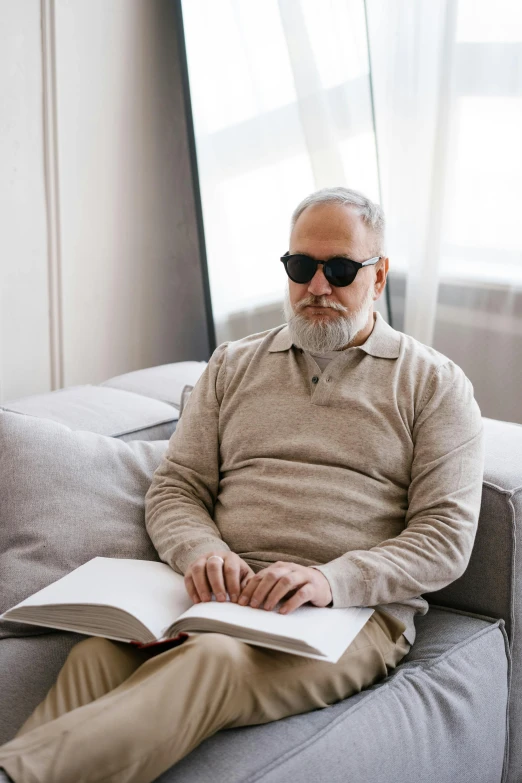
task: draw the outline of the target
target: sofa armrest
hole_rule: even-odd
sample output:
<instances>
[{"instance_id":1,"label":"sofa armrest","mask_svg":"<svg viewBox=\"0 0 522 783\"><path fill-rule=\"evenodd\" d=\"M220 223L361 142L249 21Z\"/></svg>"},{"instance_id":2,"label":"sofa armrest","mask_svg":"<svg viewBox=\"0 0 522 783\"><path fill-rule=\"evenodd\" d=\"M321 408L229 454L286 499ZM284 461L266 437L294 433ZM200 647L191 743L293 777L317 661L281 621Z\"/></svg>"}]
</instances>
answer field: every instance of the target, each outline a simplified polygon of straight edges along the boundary
<instances>
[{"instance_id":1,"label":"sofa armrest","mask_svg":"<svg viewBox=\"0 0 522 783\"><path fill-rule=\"evenodd\" d=\"M423 595L429 603L460 609L492 617L504 619L506 631L512 646L514 633L522 624L522 616L520 600L522 593L522 560L518 544L522 531L522 425L483 417L485 436L485 464L481 507L477 532L472 554L467 569L461 577L441 590Z\"/></svg>"},{"instance_id":2,"label":"sofa armrest","mask_svg":"<svg viewBox=\"0 0 522 783\"><path fill-rule=\"evenodd\" d=\"M183 388L187 385L194 386L208 363L204 361L185 361L161 365L130 372L104 381L100 386L111 387L132 392L164 402L180 409Z\"/></svg>"}]
</instances>

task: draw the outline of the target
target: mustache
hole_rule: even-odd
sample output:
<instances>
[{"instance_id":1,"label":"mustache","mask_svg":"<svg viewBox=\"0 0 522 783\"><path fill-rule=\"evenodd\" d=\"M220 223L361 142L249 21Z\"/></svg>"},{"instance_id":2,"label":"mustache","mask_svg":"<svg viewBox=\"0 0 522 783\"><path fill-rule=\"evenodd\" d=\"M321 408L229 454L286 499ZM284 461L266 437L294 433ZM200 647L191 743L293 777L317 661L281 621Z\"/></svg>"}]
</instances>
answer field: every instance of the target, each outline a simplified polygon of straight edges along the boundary
<instances>
[{"instance_id":1,"label":"mustache","mask_svg":"<svg viewBox=\"0 0 522 783\"><path fill-rule=\"evenodd\" d=\"M298 312L308 306L327 307L342 312L348 312L348 308L339 303L327 300L325 296L315 297L317 296L310 295L301 300L295 305L295 308Z\"/></svg>"}]
</instances>

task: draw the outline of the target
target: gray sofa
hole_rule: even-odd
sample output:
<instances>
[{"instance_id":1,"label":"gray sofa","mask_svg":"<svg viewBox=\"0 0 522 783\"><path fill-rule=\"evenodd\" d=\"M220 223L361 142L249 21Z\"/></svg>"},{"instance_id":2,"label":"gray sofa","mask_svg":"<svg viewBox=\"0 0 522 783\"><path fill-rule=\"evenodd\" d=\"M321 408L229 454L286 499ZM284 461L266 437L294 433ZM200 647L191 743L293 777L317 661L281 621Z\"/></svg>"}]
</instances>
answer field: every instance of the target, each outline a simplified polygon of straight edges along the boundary
<instances>
[{"instance_id":1,"label":"gray sofa","mask_svg":"<svg viewBox=\"0 0 522 783\"><path fill-rule=\"evenodd\" d=\"M158 779L162 783L274 783L297 781L416 783L522 783L522 616L518 601L522 588L517 541L522 522L522 426L485 418L486 461L479 527L470 563L463 576L443 590L425 596L431 605L427 615L416 618L417 638L410 652L390 675L367 690L330 707L264 725L222 731L207 740ZM205 363L180 363L153 368L113 378L98 386L81 386L3 404L2 413L51 419L74 430L92 432L126 441L143 440L166 445L177 423L182 386L195 383ZM35 627L29 636L12 635L0 639L0 744L9 740L50 688L71 647L85 636ZM35 590L21 585L21 599Z\"/></svg>"}]
</instances>

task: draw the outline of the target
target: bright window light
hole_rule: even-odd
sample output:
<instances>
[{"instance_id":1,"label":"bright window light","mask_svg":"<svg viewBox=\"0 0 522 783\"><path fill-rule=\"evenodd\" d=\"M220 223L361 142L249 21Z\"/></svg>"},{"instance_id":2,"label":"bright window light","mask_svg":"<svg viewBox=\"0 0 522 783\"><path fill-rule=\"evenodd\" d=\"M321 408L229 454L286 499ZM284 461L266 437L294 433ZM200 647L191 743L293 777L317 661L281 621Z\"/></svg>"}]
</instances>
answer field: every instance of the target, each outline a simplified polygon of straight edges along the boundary
<instances>
[{"instance_id":1,"label":"bright window light","mask_svg":"<svg viewBox=\"0 0 522 783\"><path fill-rule=\"evenodd\" d=\"M457 29L456 42L513 42L522 41L522 2L518 0L450 0L450 2L458 2Z\"/></svg>"},{"instance_id":2,"label":"bright window light","mask_svg":"<svg viewBox=\"0 0 522 783\"><path fill-rule=\"evenodd\" d=\"M265 305L282 303L288 280L279 258L288 248L291 212L303 198L320 187L345 184L378 199L376 156L371 109L366 33L363 0L298 0L304 26L300 31L302 48L310 59L303 62L290 61L289 48L296 57L283 25L278 0L184 0L182 5L212 305L218 336L226 333L227 320ZM313 83L323 91L311 108L308 96L298 95L294 84L304 84L308 66L320 77Z\"/></svg>"},{"instance_id":3,"label":"bright window light","mask_svg":"<svg viewBox=\"0 0 522 783\"><path fill-rule=\"evenodd\" d=\"M218 321L229 313L259 304L283 299L287 277L279 258L288 250L289 225L290 221L289 204L295 207L305 195L313 190L313 180L307 154L301 154L271 166L263 166L222 182L215 192L215 205L220 211L210 209L206 227L208 243L213 249L219 247L219 254L212 257L209 269L214 315ZM224 226L220 217L226 221Z\"/></svg>"},{"instance_id":4,"label":"bright window light","mask_svg":"<svg viewBox=\"0 0 522 783\"><path fill-rule=\"evenodd\" d=\"M355 79L368 73L369 69L366 39L360 33L365 30L364 4L358 0L302 0L302 8L317 67L323 88L333 87L346 81Z\"/></svg>"},{"instance_id":5,"label":"bright window light","mask_svg":"<svg viewBox=\"0 0 522 783\"><path fill-rule=\"evenodd\" d=\"M200 136L218 131L295 100L295 89L276 0L253 0L237 3L230 0L185 0L182 5L186 44L189 57L189 75L192 105Z\"/></svg>"},{"instance_id":6,"label":"bright window light","mask_svg":"<svg viewBox=\"0 0 522 783\"><path fill-rule=\"evenodd\" d=\"M346 178L352 188L360 191L378 203L380 199L376 156L375 149L375 140L373 132L368 132L348 137L339 144Z\"/></svg>"},{"instance_id":7,"label":"bright window light","mask_svg":"<svg viewBox=\"0 0 522 783\"><path fill-rule=\"evenodd\" d=\"M471 97L460 99L456 120L456 143L453 161L452 179L454 184L448 188L448 218L447 241L453 244L522 251L522 234L520 230L520 217L522 210L522 98L498 97Z\"/></svg>"}]
</instances>

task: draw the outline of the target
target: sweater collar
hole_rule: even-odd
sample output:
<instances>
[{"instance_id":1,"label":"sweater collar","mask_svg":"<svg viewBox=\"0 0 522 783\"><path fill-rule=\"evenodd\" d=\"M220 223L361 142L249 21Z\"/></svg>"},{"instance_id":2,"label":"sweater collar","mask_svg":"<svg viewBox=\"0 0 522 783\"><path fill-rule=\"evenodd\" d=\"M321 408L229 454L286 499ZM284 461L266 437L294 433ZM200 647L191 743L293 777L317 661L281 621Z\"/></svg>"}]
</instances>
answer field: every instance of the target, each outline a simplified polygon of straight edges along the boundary
<instances>
[{"instance_id":1,"label":"sweater collar","mask_svg":"<svg viewBox=\"0 0 522 783\"><path fill-rule=\"evenodd\" d=\"M374 327L371 333L365 342L361 346L354 346L363 350L368 354L380 358L390 358L395 359L399 357L401 338L401 333L391 327L384 319L379 311L374 311L375 315ZM271 345L268 349L269 352L277 352L289 350L293 344L289 333L288 326L285 324L275 335Z\"/></svg>"}]
</instances>

